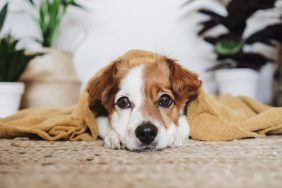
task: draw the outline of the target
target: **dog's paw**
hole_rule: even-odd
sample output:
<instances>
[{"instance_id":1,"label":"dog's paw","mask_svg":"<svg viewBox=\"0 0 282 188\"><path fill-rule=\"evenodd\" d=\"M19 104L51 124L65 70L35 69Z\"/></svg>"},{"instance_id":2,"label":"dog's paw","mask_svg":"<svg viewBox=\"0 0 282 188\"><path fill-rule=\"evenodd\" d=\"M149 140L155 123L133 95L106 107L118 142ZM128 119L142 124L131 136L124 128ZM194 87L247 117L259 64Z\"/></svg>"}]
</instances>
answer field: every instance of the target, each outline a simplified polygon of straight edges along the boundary
<instances>
[{"instance_id":1,"label":"dog's paw","mask_svg":"<svg viewBox=\"0 0 282 188\"><path fill-rule=\"evenodd\" d=\"M185 141L189 138L190 128L189 130L189 125L187 121L186 116L181 116L179 120L179 126L177 128L169 141L169 146L174 147L182 146L185 145Z\"/></svg>"},{"instance_id":2,"label":"dog's paw","mask_svg":"<svg viewBox=\"0 0 282 188\"><path fill-rule=\"evenodd\" d=\"M122 149L124 147L120 137L114 130L111 130L107 135L104 140L105 144L105 148L106 147L114 149Z\"/></svg>"},{"instance_id":3,"label":"dog's paw","mask_svg":"<svg viewBox=\"0 0 282 188\"><path fill-rule=\"evenodd\" d=\"M175 147L182 146L185 144L185 140L188 139L179 134L178 135L174 134L176 135L173 135L169 142L169 146L171 147Z\"/></svg>"},{"instance_id":4,"label":"dog's paw","mask_svg":"<svg viewBox=\"0 0 282 188\"><path fill-rule=\"evenodd\" d=\"M172 147L176 147L185 145L185 141L188 139L188 135L186 132L186 135L183 131L182 133L182 130L176 130L176 131L169 141L169 146Z\"/></svg>"}]
</instances>

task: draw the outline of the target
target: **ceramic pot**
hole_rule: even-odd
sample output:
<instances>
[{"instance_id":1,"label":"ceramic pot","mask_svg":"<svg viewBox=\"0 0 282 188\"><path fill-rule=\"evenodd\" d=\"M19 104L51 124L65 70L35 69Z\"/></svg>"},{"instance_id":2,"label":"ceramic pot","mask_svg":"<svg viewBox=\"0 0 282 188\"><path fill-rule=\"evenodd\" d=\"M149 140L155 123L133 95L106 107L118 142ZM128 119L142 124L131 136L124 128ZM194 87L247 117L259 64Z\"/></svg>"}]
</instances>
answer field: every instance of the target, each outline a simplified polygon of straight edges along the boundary
<instances>
[{"instance_id":1,"label":"ceramic pot","mask_svg":"<svg viewBox=\"0 0 282 188\"><path fill-rule=\"evenodd\" d=\"M19 108L22 95L24 91L24 83L18 82L0 82L0 118L3 117L5 117L13 114L17 112Z\"/></svg>"},{"instance_id":2,"label":"ceramic pot","mask_svg":"<svg viewBox=\"0 0 282 188\"><path fill-rule=\"evenodd\" d=\"M245 68L237 68L235 69L225 69L217 70L215 73L215 78L219 88L219 94L230 93L234 95L242 95L251 97L255 99L257 98L257 94L256 96L258 84L259 74L257 71L251 69Z\"/></svg>"}]
</instances>

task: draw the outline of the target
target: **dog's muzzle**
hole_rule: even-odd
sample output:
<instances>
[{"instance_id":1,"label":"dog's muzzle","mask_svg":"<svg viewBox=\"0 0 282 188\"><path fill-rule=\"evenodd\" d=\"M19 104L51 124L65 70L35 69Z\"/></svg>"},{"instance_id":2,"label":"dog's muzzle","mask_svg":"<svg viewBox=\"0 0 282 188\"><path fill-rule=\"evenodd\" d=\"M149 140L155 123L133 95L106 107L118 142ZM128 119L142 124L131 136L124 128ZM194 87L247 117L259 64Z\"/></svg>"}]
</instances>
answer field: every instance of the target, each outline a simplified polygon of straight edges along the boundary
<instances>
[{"instance_id":1,"label":"dog's muzzle","mask_svg":"<svg viewBox=\"0 0 282 188\"><path fill-rule=\"evenodd\" d=\"M136 128L135 133L136 137L140 140L142 144L147 145L151 144L154 140L158 133L158 130L156 126L149 122L142 124Z\"/></svg>"}]
</instances>

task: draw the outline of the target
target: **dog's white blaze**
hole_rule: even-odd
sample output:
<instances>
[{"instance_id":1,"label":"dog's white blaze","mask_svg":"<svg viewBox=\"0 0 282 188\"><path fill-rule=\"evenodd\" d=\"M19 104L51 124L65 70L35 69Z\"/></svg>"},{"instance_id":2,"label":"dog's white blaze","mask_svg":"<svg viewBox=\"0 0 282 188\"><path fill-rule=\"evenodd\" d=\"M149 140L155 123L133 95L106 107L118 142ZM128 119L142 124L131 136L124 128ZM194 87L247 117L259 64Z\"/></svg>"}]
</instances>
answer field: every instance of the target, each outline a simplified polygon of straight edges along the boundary
<instances>
[{"instance_id":1,"label":"dog's white blaze","mask_svg":"<svg viewBox=\"0 0 282 188\"><path fill-rule=\"evenodd\" d=\"M115 97L115 102L117 102L119 98L124 96L128 97L131 103L132 103L132 107L127 109L119 109L117 106L115 112L113 112L112 117L111 125L114 130L119 134L122 139L123 144L125 144L127 148L132 149L131 147L135 146L137 139L135 135L135 130L138 125L141 121L142 117L140 108L143 103L144 95L143 69L144 65L140 65L131 69L121 81L119 86L119 90Z\"/></svg>"}]
</instances>

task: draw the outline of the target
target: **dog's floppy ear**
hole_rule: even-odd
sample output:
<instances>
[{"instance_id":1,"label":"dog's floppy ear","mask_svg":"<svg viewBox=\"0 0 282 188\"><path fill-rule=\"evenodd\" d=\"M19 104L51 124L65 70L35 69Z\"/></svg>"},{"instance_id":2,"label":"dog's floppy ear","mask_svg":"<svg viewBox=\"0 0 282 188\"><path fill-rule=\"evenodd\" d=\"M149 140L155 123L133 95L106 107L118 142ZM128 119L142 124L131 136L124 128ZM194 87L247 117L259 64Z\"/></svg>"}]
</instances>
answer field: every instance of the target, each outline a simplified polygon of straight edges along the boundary
<instances>
[{"instance_id":1,"label":"dog's floppy ear","mask_svg":"<svg viewBox=\"0 0 282 188\"><path fill-rule=\"evenodd\" d=\"M118 81L116 75L117 71L117 67L118 61L114 62L103 69L95 76L88 82L87 90L90 96L90 109L94 112L96 116L101 116L101 115L105 116L108 115L109 111L113 106L112 106L114 102L114 97L118 89Z\"/></svg>"},{"instance_id":2,"label":"dog's floppy ear","mask_svg":"<svg viewBox=\"0 0 282 188\"><path fill-rule=\"evenodd\" d=\"M197 96L199 88L201 87L201 80L198 79L198 75L195 73L182 67L182 66L176 63L174 59L166 58L166 61L170 70L170 83L171 81L173 91L179 99L186 98L186 100L188 96L188 98Z\"/></svg>"}]
</instances>

